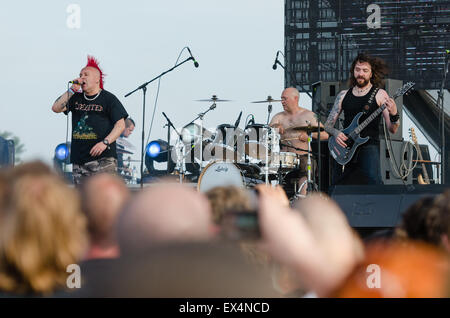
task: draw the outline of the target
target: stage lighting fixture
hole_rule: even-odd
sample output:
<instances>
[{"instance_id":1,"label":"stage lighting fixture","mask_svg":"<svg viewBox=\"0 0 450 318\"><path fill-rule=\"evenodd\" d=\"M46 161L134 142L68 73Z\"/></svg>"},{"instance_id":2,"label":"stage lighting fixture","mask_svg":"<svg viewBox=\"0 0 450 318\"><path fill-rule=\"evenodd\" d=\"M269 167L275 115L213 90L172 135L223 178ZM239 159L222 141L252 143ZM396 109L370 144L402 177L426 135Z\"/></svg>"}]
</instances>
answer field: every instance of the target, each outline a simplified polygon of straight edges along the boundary
<instances>
[{"instance_id":1,"label":"stage lighting fixture","mask_svg":"<svg viewBox=\"0 0 450 318\"><path fill-rule=\"evenodd\" d=\"M70 143L60 143L55 149L55 157L59 162L70 163Z\"/></svg>"}]
</instances>

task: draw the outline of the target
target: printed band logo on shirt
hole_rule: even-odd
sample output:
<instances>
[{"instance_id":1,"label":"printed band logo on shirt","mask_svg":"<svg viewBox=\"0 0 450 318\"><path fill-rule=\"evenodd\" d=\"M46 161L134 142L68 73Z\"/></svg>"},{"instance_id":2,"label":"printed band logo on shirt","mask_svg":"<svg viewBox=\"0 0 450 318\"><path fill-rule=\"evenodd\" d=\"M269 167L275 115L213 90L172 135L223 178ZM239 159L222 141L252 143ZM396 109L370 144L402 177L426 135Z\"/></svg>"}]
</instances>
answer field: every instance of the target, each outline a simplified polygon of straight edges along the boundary
<instances>
[{"instance_id":1,"label":"printed band logo on shirt","mask_svg":"<svg viewBox=\"0 0 450 318\"><path fill-rule=\"evenodd\" d=\"M88 105L77 102L75 102L74 110L85 111L91 111L102 112L103 110L103 106L95 104L88 104Z\"/></svg>"},{"instance_id":2,"label":"printed band logo on shirt","mask_svg":"<svg viewBox=\"0 0 450 318\"><path fill-rule=\"evenodd\" d=\"M97 135L93 130L93 128L87 125L86 122L88 116L86 113L80 120L77 124L77 126L73 131L73 139L82 139L84 140L97 139Z\"/></svg>"}]
</instances>

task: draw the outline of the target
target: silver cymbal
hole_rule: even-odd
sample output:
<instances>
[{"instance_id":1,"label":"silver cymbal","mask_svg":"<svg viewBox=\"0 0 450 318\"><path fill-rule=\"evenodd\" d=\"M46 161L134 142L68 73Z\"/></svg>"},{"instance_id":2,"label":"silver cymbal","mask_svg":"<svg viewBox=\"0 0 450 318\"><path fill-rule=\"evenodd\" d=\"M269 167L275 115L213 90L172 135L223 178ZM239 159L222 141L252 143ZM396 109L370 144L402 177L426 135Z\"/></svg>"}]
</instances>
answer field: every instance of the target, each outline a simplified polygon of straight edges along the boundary
<instances>
[{"instance_id":1,"label":"silver cymbal","mask_svg":"<svg viewBox=\"0 0 450 318\"><path fill-rule=\"evenodd\" d=\"M297 127L291 127L284 130L287 131L303 131L308 133L312 133L316 132L320 130L320 131L324 131L324 129L323 127L313 126L301 126Z\"/></svg>"},{"instance_id":2,"label":"silver cymbal","mask_svg":"<svg viewBox=\"0 0 450 318\"><path fill-rule=\"evenodd\" d=\"M218 95L212 95L212 98L208 99L204 99L198 100L195 101L204 102L230 102L231 100L220 99L216 96Z\"/></svg>"},{"instance_id":3,"label":"silver cymbal","mask_svg":"<svg viewBox=\"0 0 450 318\"><path fill-rule=\"evenodd\" d=\"M271 97L271 96L268 96L266 100L260 101L254 101L250 103L268 103L277 102L281 102L281 100L276 100Z\"/></svg>"}]
</instances>

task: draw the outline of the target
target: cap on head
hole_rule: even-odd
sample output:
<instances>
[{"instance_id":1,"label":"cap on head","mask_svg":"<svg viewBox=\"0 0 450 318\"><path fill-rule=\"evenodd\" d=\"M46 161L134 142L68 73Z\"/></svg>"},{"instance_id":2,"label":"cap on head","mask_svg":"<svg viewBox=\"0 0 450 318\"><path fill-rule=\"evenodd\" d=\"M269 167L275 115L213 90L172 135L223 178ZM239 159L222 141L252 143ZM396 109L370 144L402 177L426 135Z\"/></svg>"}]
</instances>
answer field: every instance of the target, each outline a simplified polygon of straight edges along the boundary
<instances>
[{"instance_id":1,"label":"cap on head","mask_svg":"<svg viewBox=\"0 0 450 318\"><path fill-rule=\"evenodd\" d=\"M103 89L104 74L103 73L99 66L99 62L98 61L95 57L88 55L87 59L87 63L85 67L92 67L98 70L100 74L100 80L99 84L101 89Z\"/></svg>"}]
</instances>

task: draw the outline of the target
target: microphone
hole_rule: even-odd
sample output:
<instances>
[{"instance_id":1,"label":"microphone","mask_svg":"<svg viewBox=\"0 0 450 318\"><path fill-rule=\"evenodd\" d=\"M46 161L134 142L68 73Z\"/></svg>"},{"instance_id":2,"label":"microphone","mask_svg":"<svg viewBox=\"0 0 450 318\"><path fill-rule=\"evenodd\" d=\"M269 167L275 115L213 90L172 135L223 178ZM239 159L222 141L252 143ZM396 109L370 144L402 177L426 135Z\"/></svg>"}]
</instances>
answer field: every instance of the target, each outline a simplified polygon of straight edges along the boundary
<instances>
[{"instance_id":1,"label":"microphone","mask_svg":"<svg viewBox=\"0 0 450 318\"><path fill-rule=\"evenodd\" d=\"M188 46L187 49L188 50L191 57L194 62L194 65L197 69L199 65L199 64L195 59L192 54L190 49L189 48Z\"/></svg>"},{"instance_id":2,"label":"microphone","mask_svg":"<svg viewBox=\"0 0 450 318\"><path fill-rule=\"evenodd\" d=\"M274 69L272 70L276 70L277 68L278 56L280 51L277 51L276 57L272 68Z\"/></svg>"},{"instance_id":3,"label":"microphone","mask_svg":"<svg viewBox=\"0 0 450 318\"><path fill-rule=\"evenodd\" d=\"M79 82L76 80L72 81L67 82L71 84L76 84L80 85L85 84L83 82Z\"/></svg>"},{"instance_id":4,"label":"microphone","mask_svg":"<svg viewBox=\"0 0 450 318\"><path fill-rule=\"evenodd\" d=\"M255 120L253 114L252 117L249 122L248 125L254 125L255 124Z\"/></svg>"},{"instance_id":5,"label":"microphone","mask_svg":"<svg viewBox=\"0 0 450 318\"><path fill-rule=\"evenodd\" d=\"M234 126L235 128L236 129L237 129L241 119L242 113L242 111L241 111L236 121Z\"/></svg>"}]
</instances>

